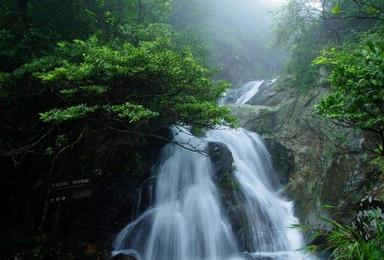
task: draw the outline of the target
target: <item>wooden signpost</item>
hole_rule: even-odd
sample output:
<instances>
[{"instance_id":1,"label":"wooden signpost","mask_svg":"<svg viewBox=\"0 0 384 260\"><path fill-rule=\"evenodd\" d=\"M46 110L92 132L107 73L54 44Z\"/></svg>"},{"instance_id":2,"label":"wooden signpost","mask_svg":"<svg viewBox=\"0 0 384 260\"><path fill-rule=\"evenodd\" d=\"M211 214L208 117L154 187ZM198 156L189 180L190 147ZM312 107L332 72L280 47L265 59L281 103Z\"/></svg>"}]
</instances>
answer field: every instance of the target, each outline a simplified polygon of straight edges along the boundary
<instances>
[{"instance_id":1,"label":"wooden signpost","mask_svg":"<svg viewBox=\"0 0 384 260\"><path fill-rule=\"evenodd\" d=\"M49 200L50 203L56 203L63 202L91 197L93 195L91 178L75 178L66 180L58 181L50 183L50 187Z\"/></svg>"}]
</instances>

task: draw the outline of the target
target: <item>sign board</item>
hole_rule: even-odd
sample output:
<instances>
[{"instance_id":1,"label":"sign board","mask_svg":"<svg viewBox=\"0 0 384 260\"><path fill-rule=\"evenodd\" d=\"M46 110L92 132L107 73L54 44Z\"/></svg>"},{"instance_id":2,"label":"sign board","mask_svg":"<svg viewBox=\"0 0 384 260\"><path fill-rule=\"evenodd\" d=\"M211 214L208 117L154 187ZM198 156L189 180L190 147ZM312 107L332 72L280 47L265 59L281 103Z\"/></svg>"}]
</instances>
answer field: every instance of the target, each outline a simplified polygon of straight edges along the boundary
<instances>
[{"instance_id":1,"label":"sign board","mask_svg":"<svg viewBox=\"0 0 384 260\"><path fill-rule=\"evenodd\" d=\"M50 183L50 191L49 202L52 203L64 202L72 200L76 200L85 198L90 197L93 195L91 178L77 178L75 179L71 179L59 181L54 182Z\"/></svg>"}]
</instances>

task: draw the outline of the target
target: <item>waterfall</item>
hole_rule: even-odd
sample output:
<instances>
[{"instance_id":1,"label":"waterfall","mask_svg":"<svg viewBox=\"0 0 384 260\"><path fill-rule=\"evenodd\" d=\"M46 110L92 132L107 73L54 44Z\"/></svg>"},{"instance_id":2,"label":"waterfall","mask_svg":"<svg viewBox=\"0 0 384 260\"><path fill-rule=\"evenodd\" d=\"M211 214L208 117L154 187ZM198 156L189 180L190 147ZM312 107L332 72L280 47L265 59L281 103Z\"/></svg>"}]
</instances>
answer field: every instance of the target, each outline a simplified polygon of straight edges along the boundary
<instances>
[{"instance_id":1,"label":"waterfall","mask_svg":"<svg viewBox=\"0 0 384 260\"><path fill-rule=\"evenodd\" d=\"M236 89L232 89L228 91L226 95L220 102L222 104L230 104L228 103L235 104L244 104L250 100L258 91L261 86L265 81L263 80L259 80L257 81L252 81L245 84L241 87Z\"/></svg>"},{"instance_id":2,"label":"waterfall","mask_svg":"<svg viewBox=\"0 0 384 260\"><path fill-rule=\"evenodd\" d=\"M220 206L218 192L211 178L212 168L210 160L205 156L196 152L192 152L174 144L169 144L162 150L161 163L157 170L158 175L154 207L145 212L142 216L122 230L115 241L113 254L122 253L132 254L139 259L163 260L194 259L226 259L237 252L237 246L230 226ZM178 132L174 138L175 142L185 143L189 142L190 146L198 147L202 141L183 130Z\"/></svg>"},{"instance_id":3,"label":"waterfall","mask_svg":"<svg viewBox=\"0 0 384 260\"><path fill-rule=\"evenodd\" d=\"M208 141L220 142L226 144L233 156L235 167L235 176L246 199L247 213L250 224L250 230L253 247L253 251L250 255L264 257L270 257L266 259L303 259L302 253L295 251L305 246L302 237L298 230L290 227L295 224L300 224L293 214L293 203L284 200L278 195L278 191L274 186L274 171L271 163L270 156L265 146L261 137L244 129L234 129L212 130L207 133L207 137Z\"/></svg>"},{"instance_id":4,"label":"waterfall","mask_svg":"<svg viewBox=\"0 0 384 260\"><path fill-rule=\"evenodd\" d=\"M162 151L159 165L155 171L157 176L155 199L153 205L138 218L127 226L116 236L113 246L112 256L122 253L133 256L138 259L149 260L192 260L205 259L209 260L240 259L302 259L306 256L296 250L303 247L304 243L300 232L290 226L299 223L293 214L293 203L282 199L278 192L270 157L261 137L244 129L232 129L226 128L208 131L205 137L193 137L186 129L174 128L174 143L168 144ZM232 154L235 168L234 174L245 200L247 225L252 252L242 252L231 226L230 222L220 200L220 195L213 179L214 170L211 160L202 154L188 150L175 144L176 142L187 144L199 150L205 150L209 142L219 142L225 144ZM256 88L261 81L256 82L236 100L249 100L250 91L257 92Z\"/></svg>"}]
</instances>

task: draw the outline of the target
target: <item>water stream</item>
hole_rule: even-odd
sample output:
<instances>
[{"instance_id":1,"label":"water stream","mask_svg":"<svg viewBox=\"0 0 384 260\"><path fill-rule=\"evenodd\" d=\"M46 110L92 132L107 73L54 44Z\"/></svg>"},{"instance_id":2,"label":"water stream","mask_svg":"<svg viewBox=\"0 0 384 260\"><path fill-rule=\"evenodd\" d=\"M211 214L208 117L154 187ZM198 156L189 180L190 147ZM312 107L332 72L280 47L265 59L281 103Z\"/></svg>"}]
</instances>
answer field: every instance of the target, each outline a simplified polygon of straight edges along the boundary
<instances>
[{"instance_id":1,"label":"water stream","mask_svg":"<svg viewBox=\"0 0 384 260\"><path fill-rule=\"evenodd\" d=\"M243 252L239 246L219 196L218 189L212 178L214 173L213 165L209 158L199 153L190 151L174 144L168 144L162 151L159 165L156 170L157 178L155 200L152 206L133 222L127 225L116 237L113 247L112 256L121 253L133 256L141 260L192 260L205 259L209 260L234 259L305 259L305 255L296 250L303 247L304 243L300 232L290 226L299 223L293 214L293 203L282 199L278 192L270 157L261 137L244 129L222 129L208 131L205 137L199 138L193 136L185 129L174 128L174 142L187 143L193 147L204 150L209 142L217 142L224 143L232 153L235 169L234 173L245 199L246 214L252 248L251 252ZM241 95L234 100L239 103L245 103L256 93L263 81L256 81L244 88Z\"/></svg>"},{"instance_id":2,"label":"water stream","mask_svg":"<svg viewBox=\"0 0 384 260\"><path fill-rule=\"evenodd\" d=\"M266 80L259 80L255 81L252 81L245 84L241 87L236 89L232 89L227 92L225 96L220 102L222 104L234 104L236 105L240 104L244 104L250 100L258 91L265 81Z\"/></svg>"}]
</instances>

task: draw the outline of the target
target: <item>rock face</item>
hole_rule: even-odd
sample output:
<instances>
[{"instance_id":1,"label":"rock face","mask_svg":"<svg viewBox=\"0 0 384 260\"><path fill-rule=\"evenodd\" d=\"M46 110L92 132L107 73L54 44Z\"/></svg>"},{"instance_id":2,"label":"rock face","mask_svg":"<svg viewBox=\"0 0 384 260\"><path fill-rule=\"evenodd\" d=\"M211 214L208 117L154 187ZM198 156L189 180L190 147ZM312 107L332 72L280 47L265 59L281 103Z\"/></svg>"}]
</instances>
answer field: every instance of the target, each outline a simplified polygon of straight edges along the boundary
<instances>
[{"instance_id":1,"label":"rock face","mask_svg":"<svg viewBox=\"0 0 384 260\"><path fill-rule=\"evenodd\" d=\"M235 235L237 239L239 248L242 251L252 250L251 240L249 231L250 229L248 224L249 222L246 212L245 198L243 194L240 190L240 187L234 175L235 174L234 161L231 153L229 149L225 144L216 142L209 143L207 148L208 154L213 164L214 172L213 180L217 184L223 205L224 209L227 214Z\"/></svg>"},{"instance_id":2,"label":"rock face","mask_svg":"<svg viewBox=\"0 0 384 260\"><path fill-rule=\"evenodd\" d=\"M119 254L115 256L111 259L114 260L137 260L135 257L126 255L124 254Z\"/></svg>"},{"instance_id":3,"label":"rock face","mask_svg":"<svg viewBox=\"0 0 384 260\"><path fill-rule=\"evenodd\" d=\"M273 162L273 166L275 170L278 174L279 179L279 183L284 186L289 183L290 176L294 173L295 169L295 156L293 151L289 149L273 138L265 138L264 140L269 152L270 152L272 161Z\"/></svg>"},{"instance_id":4,"label":"rock face","mask_svg":"<svg viewBox=\"0 0 384 260\"><path fill-rule=\"evenodd\" d=\"M362 144L367 138L361 134L345 129L340 129L316 116L313 112L314 106L327 94L327 89L320 89L310 90L304 93L285 88L283 81L277 81L273 86L262 86L258 93L244 105L234 105L230 106L233 114L239 118L240 125L248 130L256 132L264 137L267 146L271 154L274 166L279 174L286 193L295 203L296 215L300 218L302 223L327 228L326 224L316 216L328 217L347 222L351 221L352 215L351 208L359 202L364 195L364 186L366 182L366 174L372 171L369 161L371 157L361 148ZM331 205L335 208L324 208L323 205Z\"/></svg>"}]
</instances>

